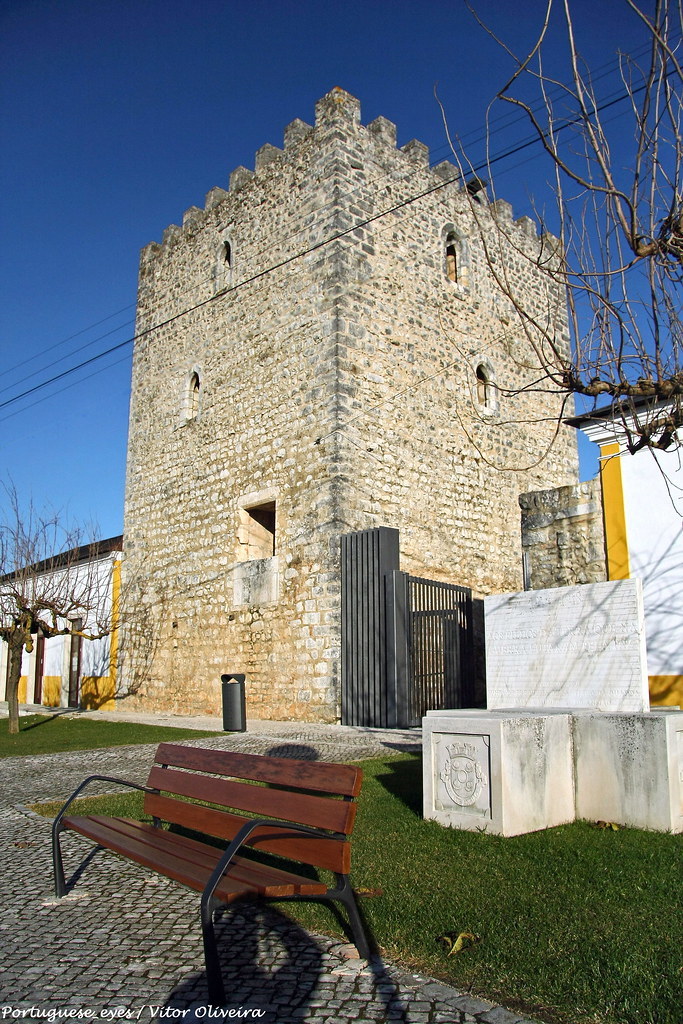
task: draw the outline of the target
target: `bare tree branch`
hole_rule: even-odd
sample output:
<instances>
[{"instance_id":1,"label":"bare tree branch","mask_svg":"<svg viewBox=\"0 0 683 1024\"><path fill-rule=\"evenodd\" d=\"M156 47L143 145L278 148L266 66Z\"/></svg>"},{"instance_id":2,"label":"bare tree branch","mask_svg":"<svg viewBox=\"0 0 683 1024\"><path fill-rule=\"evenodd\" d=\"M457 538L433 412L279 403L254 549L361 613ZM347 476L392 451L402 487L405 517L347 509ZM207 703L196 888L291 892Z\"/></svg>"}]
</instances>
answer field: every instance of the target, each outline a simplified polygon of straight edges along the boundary
<instances>
[{"instance_id":1,"label":"bare tree branch","mask_svg":"<svg viewBox=\"0 0 683 1024\"><path fill-rule=\"evenodd\" d=\"M509 301L539 364L539 377L563 393L579 395L592 402L610 400L631 452L645 447L667 449L679 443L677 429L683 425L683 378L680 286L683 282L683 68L679 57L683 27L683 8L680 0L655 0L654 11L644 12L635 0L624 0L624 15L638 17L646 44L642 61L618 54L622 95L601 101L589 70L581 58L571 0L548 0L539 30L526 55L518 56L474 15L513 62L513 71L486 114L490 127L495 103L505 103L524 113L551 164L558 238L543 233L533 245L519 245L516 232L505 218L498 219L498 238L494 241L475 199L470 202L487 265L502 296ZM556 292L568 295L571 349L558 333L563 321L541 303L530 304L513 271L520 258L543 270ZM547 73L544 55L552 33L562 31L567 55L568 82ZM616 104L630 110L631 134L623 132L623 117L615 127L612 117ZM460 169L473 164L448 135ZM489 127L487 150L492 194L495 198L490 152L492 133Z\"/></svg>"}]
</instances>

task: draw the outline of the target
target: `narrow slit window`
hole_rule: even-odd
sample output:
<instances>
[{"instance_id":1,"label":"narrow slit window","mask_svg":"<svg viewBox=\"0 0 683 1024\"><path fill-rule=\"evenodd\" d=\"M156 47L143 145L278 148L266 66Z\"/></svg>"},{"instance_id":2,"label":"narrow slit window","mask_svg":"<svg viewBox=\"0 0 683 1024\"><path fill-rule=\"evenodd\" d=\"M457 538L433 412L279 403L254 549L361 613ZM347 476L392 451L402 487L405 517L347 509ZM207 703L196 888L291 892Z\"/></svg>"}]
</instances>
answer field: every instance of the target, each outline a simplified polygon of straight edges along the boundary
<instances>
[{"instance_id":1,"label":"narrow slit window","mask_svg":"<svg viewBox=\"0 0 683 1024\"><path fill-rule=\"evenodd\" d=\"M441 236L441 251L442 271L445 275L447 281L457 286L455 290L457 294L462 296L465 291L469 290L470 282L470 257L467 239L453 223L444 225Z\"/></svg>"},{"instance_id":2,"label":"narrow slit window","mask_svg":"<svg viewBox=\"0 0 683 1024\"><path fill-rule=\"evenodd\" d=\"M227 268L230 268L232 265L232 250L230 241L224 239L223 246L223 256L224 262Z\"/></svg>"},{"instance_id":3,"label":"narrow slit window","mask_svg":"<svg viewBox=\"0 0 683 1024\"><path fill-rule=\"evenodd\" d=\"M476 369L476 379L477 401L479 405L487 409L493 409L495 405L495 387L491 375L484 364L479 364Z\"/></svg>"},{"instance_id":4,"label":"narrow slit window","mask_svg":"<svg viewBox=\"0 0 683 1024\"><path fill-rule=\"evenodd\" d=\"M458 259L457 248L455 242L449 241L446 247L446 270L448 281L457 282L458 278Z\"/></svg>"},{"instance_id":5,"label":"narrow slit window","mask_svg":"<svg viewBox=\"0 0 683 1024\"><path fill-rule=\"evenodd\" d=\"M188 420L197 419L199 412L201 385L198 373L194 372L190 379L188 394Z\"/></svg>"}]
</instances>

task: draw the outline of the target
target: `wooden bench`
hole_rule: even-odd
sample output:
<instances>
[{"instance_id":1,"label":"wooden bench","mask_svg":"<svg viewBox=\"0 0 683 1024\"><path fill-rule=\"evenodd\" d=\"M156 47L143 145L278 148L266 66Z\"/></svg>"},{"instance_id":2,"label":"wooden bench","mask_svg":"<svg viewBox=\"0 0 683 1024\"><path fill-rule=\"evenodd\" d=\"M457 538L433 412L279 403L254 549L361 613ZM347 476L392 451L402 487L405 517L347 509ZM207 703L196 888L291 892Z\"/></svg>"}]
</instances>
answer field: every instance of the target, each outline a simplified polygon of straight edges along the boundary
<instances>
[{"instance_id":1,"label":"wooden bench","mask_svg":"<svg viewBox=\"0 0 683 1024\"><path fill-rule=\"evenodd\" d=\"M59 835L69 828L98 844L201 893L201 919L210 1002L219 1006L225 1001L214 930L214 913L223 905L249 896L267 900L303 899L340 901L345 907L359 956L369 958L370 950L349 878L351 836L363 772L356 766L213 750L163 743L158 747L146 786L107 776L90 776L80 784L62 808L53 823L53 858L56 896L62 897L66 890ZM72 802L94 780L118 783L145 792L144 810L153 823L97 815L73 816L66 814ZM334 873L335 885L291 871L291 862L277 867L244 854L244 847ZM228 841L227 850L164 827L164 823Z\"/></svg>"}]
</instances>

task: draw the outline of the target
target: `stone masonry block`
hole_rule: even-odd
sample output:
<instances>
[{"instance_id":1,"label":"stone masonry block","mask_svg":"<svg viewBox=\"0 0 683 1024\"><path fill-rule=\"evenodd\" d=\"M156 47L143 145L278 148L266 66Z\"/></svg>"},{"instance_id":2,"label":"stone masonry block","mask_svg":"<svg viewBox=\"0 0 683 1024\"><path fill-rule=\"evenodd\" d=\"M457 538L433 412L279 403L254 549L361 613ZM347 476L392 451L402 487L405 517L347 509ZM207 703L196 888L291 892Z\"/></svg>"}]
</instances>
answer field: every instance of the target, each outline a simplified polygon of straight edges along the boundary
<instances>
[{"instance_id":1,"label":"stone masonry block","mask_svg":"<svg viewBox=\"0 0 683 1024\"><path fill-rule=\"evenodd\" d=\"M574 744L576 767L576 813L579 818L614 821L631 827L683 833L683 710L662 708L638 715L630 715L587 713L577 714L574 720Z\"/></svg>"},{"instance_id":2,"label":"stone masonry block","mask_svg":"<svg viewBox=\"0 0 683 1024\"><path fill-rule=\"evenodd\" d=\"M460 179L460 173L458 168L449 161L443 161L432 168L433 172L446 181L451 181L458 182Z\"/></svg>"},{"instance_id":3,"label":"stone masonry block","mask_svg":"<svg viewBox=\"0 0 683 1024\"><path fill-rule=\"evenodd\" d=\"M367 129L374 136L380 139L388 145L396 147L397 132L396 125L386 118L379 116L367 125Z\"/></svg>"},{"instance_id":4,"label":"stone masonry block","mask_svg":"<svg viewBox=\"0 0 683 1024\"><path fill-rule=\"evenodd\" d=\"M228 191L220 187L216 186L207 192L205 199L205 210L211 210L228 196Z\"/></svg>"},{"instance_id":5,"label":"stone masonry block","mask_svg":"<svg viewBox=\"0 0 683 1024\"><path fill-rule=\"evenodd\" d=\"M231 172L229 183L230 191L235 191L241 188L249 182L254 177L254 172L247 168L242 166L239 166Z\"/></svg>"},{"instance_id":6,"label":"stone masonry block","mask_svg":"<svg viewBox=\"0 0 683 1024\"><path fill-rule=\"evenodd\" d=\"M448 826L509 836L538 830L572 821L575 815L572 755L571 716L567 714L457 710L429 713L423 720L423 766L424 816Z\"/></svg>"},{"instance_id":7,"label":"stone masonry block","mask_svg":"<svg viewBox=\"0 0 683 1024\"><path fill-rule=\"evenodd\" d=\"M192 230L200 225L203 219L204 211L194 205L186 210L183 216L183 229L188 229Z\"/></svg>"},{"instance_id":8,"label":"stone masonry block","mask_svg":"<svg viewBox=\"0 0 683 1024\"><path fill-rule=\"evenodd\" d=\"M423 143L416 139L412 139L401 147L401 151L412 160L416 163L426 167L429 167L429 147Z\"/></svg>"},{"instance_id":9,"label":"stone masonry block","mask_svg":"<svg viewBox=\"0 0 683 1024\"><path fill-rule=\"evenodd\" d=\"M335 87L317 102L315 107L316 117L315 121L316 127L322 127L340 121L346 121L353 124L360 124L360 101L339 87Z\"/></svg>"},{"instance_id":10,"label":"stone masonry block","mask_svg":"<svg viewBox=\"0 0 683 1024\"><path fill-rule=\"evenodd\" d=\"M266 143L256 152L255 159L255 170L257 173L267 167L281 156L283 151L277 147L270 144Z\"/></svg>"},{"instance_id":11,"label":"stone masonry block","mask_svg":"<svg viewBox=\"0 0 683 1024\"><path fill-rule=\"evenodd\" d=\"M297 144L313 132L313 127L302 120L297 118L288 124L284 131L284 146L286 150Z\"/></svg>"}]
</instances>

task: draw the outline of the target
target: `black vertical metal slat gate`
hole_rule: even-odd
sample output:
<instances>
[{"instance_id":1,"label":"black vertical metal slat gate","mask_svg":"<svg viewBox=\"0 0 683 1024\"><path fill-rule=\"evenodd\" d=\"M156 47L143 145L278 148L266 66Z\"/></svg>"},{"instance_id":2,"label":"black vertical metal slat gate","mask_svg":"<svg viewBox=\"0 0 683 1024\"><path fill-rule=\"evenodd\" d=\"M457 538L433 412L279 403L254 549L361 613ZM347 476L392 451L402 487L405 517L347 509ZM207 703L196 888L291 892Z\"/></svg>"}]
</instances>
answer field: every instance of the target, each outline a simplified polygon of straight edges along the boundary
<instances>
[{"instance_id":1,"label":"black vertical metal slat gate","mask_svg":"<svg viewBox=\"0 0 683 1024\"><path fill-rule=\"evenodd\" d=\"M389 728L418 726L427 710L471 706L473 700L473 619L470 589L412 577L398 570L399 556L398 531L384 527L342 536L342 724Z\"/></svg>"},{"instance_id":2,"label":"black vertical metal slat gate","mask_svg":"<svg viewBox=\"0 0 683 1024\"><path fill-rule=\"evenodd\" d=\"M341 539L342 591L342 723L350 725L379 726L388 727L387 702L387 678L385 648L386 640L386 619L384 597L384 576L399 565L399 536L397 530L382 527L345 535Z\"/></svg>"},{"instance_id":3,"label":"black vertical metal slat gate","mask_svg":"<svg viewBox=\"0 0 683 1024\"><path fill-rule=\"evenodd\" d=\"M467 588L419 578L408 577L410 676L408 703L409 725L419 725L427 710L468 707L474 703L472 633L473 621L471 591Z\"/></svg>"}]
</instances>

